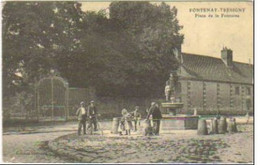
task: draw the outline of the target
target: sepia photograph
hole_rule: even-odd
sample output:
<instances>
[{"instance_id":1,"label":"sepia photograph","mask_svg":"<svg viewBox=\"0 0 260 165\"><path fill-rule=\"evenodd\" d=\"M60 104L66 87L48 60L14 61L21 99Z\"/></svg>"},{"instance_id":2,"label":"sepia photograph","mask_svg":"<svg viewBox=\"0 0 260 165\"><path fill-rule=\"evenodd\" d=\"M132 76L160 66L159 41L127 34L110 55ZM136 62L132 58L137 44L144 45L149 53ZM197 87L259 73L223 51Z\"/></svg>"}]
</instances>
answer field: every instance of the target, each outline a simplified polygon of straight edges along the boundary
<instances>
[{"instance_id":1,"label":"sepia photograph","mask_svg":"<svg viewBox=\"0 0 260 165\"><path fill-rule=\"evenodd\" d=\"M235 1L181 1L175 0L167 1L35 1L1 1L2 17L2 58L2 163L105 163L202 164L254 164L254 53L254 2L245 0Z\"/></svg>"}]
</instances>

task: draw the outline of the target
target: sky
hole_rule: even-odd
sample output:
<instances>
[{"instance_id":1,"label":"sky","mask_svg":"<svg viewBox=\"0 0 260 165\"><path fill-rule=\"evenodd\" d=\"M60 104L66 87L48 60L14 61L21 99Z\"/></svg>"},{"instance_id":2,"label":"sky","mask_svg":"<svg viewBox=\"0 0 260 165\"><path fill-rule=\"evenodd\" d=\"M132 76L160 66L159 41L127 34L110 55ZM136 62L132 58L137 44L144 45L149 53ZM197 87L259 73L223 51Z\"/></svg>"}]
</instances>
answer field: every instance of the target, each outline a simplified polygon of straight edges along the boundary
<instances>
[{"instance_id":1,"label":"sky","mask_svg":"<svg viewBox=\"0 0 260 165\"><path fill-rule=\"evenodd\" d=\"M233 60L236 61L246 63L253 63L253 2L166 2L170 7L174 6L178 9L178 13L177 17L180 24L184 28L180 31L184 36L184 42L182 46L182 52L209 56L216 57L220 58L220 54L221 50L224 46L233 50ZM101 9L108 9L110 2L82 2L82 11L97 11ZM201 12L201 8L209 10L216 10L215 12L209 11ZM195 14L206 15L207 17L195 17ZM231 15L234 17L222 17L221 18L221 14ZM208 17L209 14L213 14L213 18ZM152 2L155 4L161 4L158 2ZM217 13L220 17L214 17Z\"/></svg>"}]
</instances>

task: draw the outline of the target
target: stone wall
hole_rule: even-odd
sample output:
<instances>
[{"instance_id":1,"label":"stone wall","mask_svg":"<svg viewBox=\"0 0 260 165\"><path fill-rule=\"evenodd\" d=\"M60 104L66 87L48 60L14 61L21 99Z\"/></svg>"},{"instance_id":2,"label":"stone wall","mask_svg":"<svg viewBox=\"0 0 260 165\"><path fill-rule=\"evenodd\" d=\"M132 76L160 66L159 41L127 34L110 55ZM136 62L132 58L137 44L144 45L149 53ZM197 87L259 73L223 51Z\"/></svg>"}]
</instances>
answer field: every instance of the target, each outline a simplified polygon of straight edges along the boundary
<instances>
[{"instance_id":1,"label":"stone wall","mask_svg":"<svg viewBox=\"0 0 260 165\"><path fill-rule=\"evenodd\" d=\"M231 95L230 88L230 84L224 83L218 83L219 87L219 109L222 110L232 109L230 102L230 93Z\"/></svg>"},{"instance_id":2,"label":"stone wall","mask_svg":"<svg viewBox=\"0 0 260 165\"><path fill-rule=\"evenodd\" d=\"M183 112L192 112L195 107L199 110L206 111L220 110L221 111L246 111L246 99L251 99L251 104L253 107L253 85L231 83L219 82L199 81L193 80L180 80L181 86L181 99L184 104ZM251 110L252 112L252 107Z\"/></svg>"}]
</instances>

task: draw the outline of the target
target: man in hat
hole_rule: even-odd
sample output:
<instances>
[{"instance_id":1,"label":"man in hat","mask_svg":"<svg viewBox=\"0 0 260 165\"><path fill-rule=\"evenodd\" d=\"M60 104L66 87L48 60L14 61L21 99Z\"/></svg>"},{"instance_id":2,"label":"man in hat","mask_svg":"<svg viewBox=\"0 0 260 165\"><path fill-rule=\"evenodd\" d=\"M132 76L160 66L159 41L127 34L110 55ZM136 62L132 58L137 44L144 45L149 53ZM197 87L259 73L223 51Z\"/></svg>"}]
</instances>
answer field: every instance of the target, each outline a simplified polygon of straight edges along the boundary
<instances>
[{"instance_id":1,"label":"man in hat","mask_svg":"<svg viewBox=\"0 0 260 165\"><path fill-rule=\"evenodd\" d=\"M92 127L93 124L94 126L94 131L97 131L97 109L95 105L93 99L90 103L90 106L89 104L87 114L89 118L89 123L88 128Z\"/></svg>"},{"instance_id":2,"label":"man in hat","mask_svg":"<svg viewBox=\"0 0 260 165\"><path fill-rule=\"evenodd\" d=\"M80 109L79 107L76 113L76 114L78 118L78 135L82 134L81 133L82 125L83 127L83 134L86 134L86 121L87 115L86 117L87 113L86 110L84 106L84 102L81 102L80 105Z\"/></svg>"},{"instance_id":3,"label":"man in hat","mask_svg":"<svg viewBox=\"0 0 260 165\"><path fill-rule=\"evenodd\" d=\"M162 115L160 110L158 104L157 105L154 101L153 103L152 101L151 106L149 109L148 114L146 118L148 120L151 115L152 115L153 124L154 130L155 135L159 135L160 125L160 120L162 119Z\"/></svg>"}]
</instances>

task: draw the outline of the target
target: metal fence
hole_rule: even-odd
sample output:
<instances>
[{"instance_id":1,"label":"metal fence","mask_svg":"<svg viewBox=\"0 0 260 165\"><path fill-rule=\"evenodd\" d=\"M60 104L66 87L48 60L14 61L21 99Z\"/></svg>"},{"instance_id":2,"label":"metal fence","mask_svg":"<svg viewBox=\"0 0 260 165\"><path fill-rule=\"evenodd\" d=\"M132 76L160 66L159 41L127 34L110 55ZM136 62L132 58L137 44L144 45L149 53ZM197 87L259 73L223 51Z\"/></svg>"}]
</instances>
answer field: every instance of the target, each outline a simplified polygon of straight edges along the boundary
<instances>
[{"instance_id":1,"label":"metal fence","mask_svg":"<svg viewBox=\"0 0 260 165\"><path fill-rule=\"evenodd\" d=\"M38 120L67 120L69 116L69 107L68 109L69 103L69 89L68 84L63 78L55 76L50 76L40 80L36 85L35 90L35 103L37 112L37 116Z\"/></svg>"}]
</instances>

